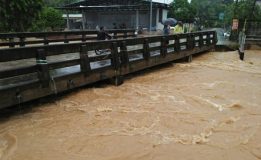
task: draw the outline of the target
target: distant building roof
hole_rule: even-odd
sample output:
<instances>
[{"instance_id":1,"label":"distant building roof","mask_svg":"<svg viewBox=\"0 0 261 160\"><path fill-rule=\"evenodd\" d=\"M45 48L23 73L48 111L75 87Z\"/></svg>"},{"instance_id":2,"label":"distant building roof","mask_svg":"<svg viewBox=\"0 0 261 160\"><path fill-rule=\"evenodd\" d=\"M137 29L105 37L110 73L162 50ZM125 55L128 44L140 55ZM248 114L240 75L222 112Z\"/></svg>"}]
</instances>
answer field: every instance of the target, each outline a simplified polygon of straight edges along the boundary
<instances>
[{"instance_id":1,"label":"distant building roof","mask_svg":"<svg viewBox=\"0 0 261 160\"><path fill-rule=\"evenodd\" d=\"M66 5L62 7L59 7L59 9L72 10L78 10L97 11L117 10L148 10L150 5L150 0L82 0L82 1ZM153 7L156 8L163 8L168 9L170 5L166 4L157 2L153 2Z\"/></svg>"}]
</instances>

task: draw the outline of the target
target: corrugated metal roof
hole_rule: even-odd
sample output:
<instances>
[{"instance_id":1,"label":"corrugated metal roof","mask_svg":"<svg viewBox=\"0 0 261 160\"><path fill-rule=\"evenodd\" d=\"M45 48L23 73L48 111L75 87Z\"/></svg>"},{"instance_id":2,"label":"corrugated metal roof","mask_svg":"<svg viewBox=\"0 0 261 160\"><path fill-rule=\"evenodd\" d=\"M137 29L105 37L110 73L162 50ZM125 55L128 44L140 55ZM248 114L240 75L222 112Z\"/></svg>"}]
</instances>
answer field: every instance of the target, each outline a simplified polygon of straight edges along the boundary
<instances>
[{"instance_id":1,"label":"corrugated metal roof","mask_svg":"<svg viewBox=\"0 0 261 160\"><path fill-rule=\"evenodd\" d=\"M137 9L144 10L148 9L150 4L150 0L82 0L82 1L66 5L63 7L58 8L61 9L78 10L82 9L87 10L106 10L111 9L128 10L132 10ZM163 8L167 8L170 6L167 4L157 2L153 2L153 7Z\"/></svg>"}]
</instances>

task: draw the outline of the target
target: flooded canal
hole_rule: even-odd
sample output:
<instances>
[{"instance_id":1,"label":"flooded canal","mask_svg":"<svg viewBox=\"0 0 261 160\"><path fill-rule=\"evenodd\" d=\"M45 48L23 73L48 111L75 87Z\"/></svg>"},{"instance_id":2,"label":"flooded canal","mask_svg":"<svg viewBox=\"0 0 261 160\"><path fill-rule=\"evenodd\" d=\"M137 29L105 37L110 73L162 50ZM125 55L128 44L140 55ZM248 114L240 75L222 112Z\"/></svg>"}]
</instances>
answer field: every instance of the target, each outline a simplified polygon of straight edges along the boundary
<instances>
[{"instance_id":1,"label":"flooded canal","mask_svg":"<svg viewBox=\"0 0 261 160\"><path fill-rule=\"evenodd\" d=\"M212 52L195 57L192 63L169 64L159 68L147 70L127 77L123 85L116 87L112 85L100 84L95 86L82 88L44 104L34 104L31 110L0 119L0 159L7 160L73 160L155 160L178 159L197 159L226 160L230 159L255 160L261 159L261 51L246 51L245 61L240 61L237 52Z\"/></svg>"}]
</instances>

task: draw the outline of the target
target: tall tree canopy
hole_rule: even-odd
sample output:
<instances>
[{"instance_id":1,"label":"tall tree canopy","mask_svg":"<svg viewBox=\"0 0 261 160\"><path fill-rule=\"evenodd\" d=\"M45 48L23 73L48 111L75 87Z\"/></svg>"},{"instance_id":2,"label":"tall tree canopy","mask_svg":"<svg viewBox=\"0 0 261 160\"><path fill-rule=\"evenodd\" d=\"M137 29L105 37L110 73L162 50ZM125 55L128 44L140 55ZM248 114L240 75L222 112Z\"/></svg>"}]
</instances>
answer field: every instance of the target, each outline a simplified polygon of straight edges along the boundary
<instances>
[{"instance_id":1,"label":"tall tree canopy","mask_svg":"<svg viewBox=\"0 0 261 160\"><path fill-rule=\"evenodd\" d=\"M33 23L32 28L31 26L30 31L56 31L62 29L64 25L64 20L62 16L62 12L58 10L51 7L44 7L40 15Z\"/></svg>"},{"instance_id":2,"label":"tall tree canopy","mask_svg":"<svg viewBox=\"0 0 261 160\"><path fill-rule=\"evenodd\" d=\"M260 7L258 6L253 7L256 0L236 0L238 1L230 0L191 0L191 4L186 0L174 0L171 4L169 15L171 17L173 17L179 20L195 20L198 24L203 25L207 27L219 27L230 26L232 22L232 18L237 18L244 22L244 19L261 20L261 14Z\"/></svg>"},{"instance_id":3,"label":"tall tree canopy","mask_svg":"<svg viewBox=\"0 0 261 160\"><path fill-rule=\"evenodd\" d=\"M169 13L169 17L173 17L179 20L186 21L193 21L195 12L194 8L189 4L187 0L175 0L170 4L170 8L171 8Z\"/></svg>"},{"instance_id":4,"label":"tall tree canopy","mask_svg":"<svg viewBox=\"0 0 261 160\"><path fill-rule=\"evenodd\" d=\"M14 31L16 32L29 30L27 29L31 27L32 21L33 21L38 17L43 5L43 1L41 0L1 0L0 3L0 31L3 32Z\"/></svg>"},{"instance_id":5,"label":"tall tree canopy","mask_svg":"<svg viewBox=\"0 0 261 160\"><path fill-rule=\"evenodd\" d=\"M222 20L223 20L223 16L219 16L222 15L223 15L225 11L225 7L227 4L222 0L191 0L191 4L196 12L195 17L196 15L196 19L200 22L199 23L208 27L211 26L219 26ZM225 15L224 16L225 18Z\"/></svg>"},{"instance_id":6,"label":"tall tree canopy","mask_svg":"<svg viewBox=\"0 0 261 160\"><path fill-rule=\"evenodd\" d=\"M50 7L58 7L66 5L72 3L80 1L81 0L44 0L45 4Z\"/></svg>"},{"instance_id":7,"label":"tall tree canopy","mask_svg":"<svg viewBox=\"0 0 261 160\"><path fill-rule=\"evenodd\" d=\"M61 27L64 23L62 17L62 13L51 7L56 7L61 6L79 1L80 0L0 0L0 32L14 32L35 31L56 30Z\"/></svg>"},{"instance_id":8,"label":"tall tree canopy","mask_svg":"<svg viewBox=\"0 0 261 160\"><path fill-rule=\"evenodd\" d=\"M261 20L260 6L254 5L256 4L256 0L241 0L234 3L232 7L235 12L233 13L235 14L234 17L236 18L243 19L260 20Z\"/></svg>"}]
</instances>

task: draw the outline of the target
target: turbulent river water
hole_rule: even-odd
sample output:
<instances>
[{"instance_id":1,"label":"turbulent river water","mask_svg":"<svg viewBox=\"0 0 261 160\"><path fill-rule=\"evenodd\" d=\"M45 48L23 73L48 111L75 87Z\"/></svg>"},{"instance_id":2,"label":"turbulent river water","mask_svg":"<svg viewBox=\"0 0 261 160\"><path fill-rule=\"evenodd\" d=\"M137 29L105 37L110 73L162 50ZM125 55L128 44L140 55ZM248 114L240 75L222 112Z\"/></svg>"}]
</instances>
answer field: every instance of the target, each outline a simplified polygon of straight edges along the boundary
<instances>
[{"instance_id":1,"label":"turbulent river water","mask_svg":"<svg viewBox=\"0 0 261 160\"><path fill-rule=\"evenodd\" d=\"M152 160L195 159L226 160L231 159L254 160L261 159L261 50L248 50L245 56L245 61L240 61L237 52L211 52L203 54L194 58L192 63L174 63L141 72L127 77L123 85L117 87L107 84L99 84L94 86L88 86L56 98L47 103L40 103L27 104L30 110L16 114L2 115L0 122L0 159L7 160L116 160Z\"/></svg>"}]
</instances>

